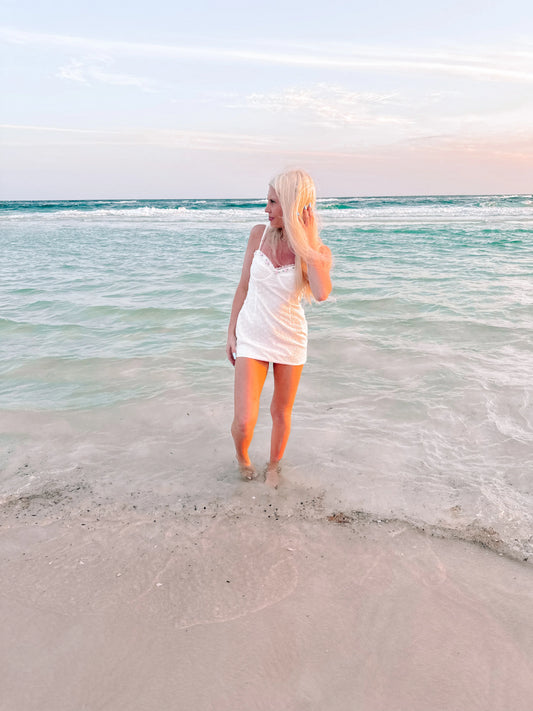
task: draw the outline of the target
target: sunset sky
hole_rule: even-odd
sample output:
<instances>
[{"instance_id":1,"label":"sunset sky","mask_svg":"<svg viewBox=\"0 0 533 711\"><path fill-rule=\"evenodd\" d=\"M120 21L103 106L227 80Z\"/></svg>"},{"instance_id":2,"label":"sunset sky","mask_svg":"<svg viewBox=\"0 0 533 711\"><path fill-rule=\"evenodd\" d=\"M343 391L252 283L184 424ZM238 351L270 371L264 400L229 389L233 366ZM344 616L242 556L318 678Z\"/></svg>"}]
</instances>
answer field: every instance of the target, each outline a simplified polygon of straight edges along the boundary
<instances>
[{"instance_id":1,"label":"sunset sky","mask_svg":"<svg viewBox=\"0 0 533 711\"><path fill-rule=\"evenodd\" d=\"M267 180L285 166L303 166L315 176L321 195L383 195L533 192L533 3L529 0L498 2L468 0L432 3L413 0L364 3L274 1L258 4L243 0L191 2L94 0L87 2L3 0L0 31L3 95L0 199L59 199L217 197L263 197Z\"/></svg>"}]
</instances>

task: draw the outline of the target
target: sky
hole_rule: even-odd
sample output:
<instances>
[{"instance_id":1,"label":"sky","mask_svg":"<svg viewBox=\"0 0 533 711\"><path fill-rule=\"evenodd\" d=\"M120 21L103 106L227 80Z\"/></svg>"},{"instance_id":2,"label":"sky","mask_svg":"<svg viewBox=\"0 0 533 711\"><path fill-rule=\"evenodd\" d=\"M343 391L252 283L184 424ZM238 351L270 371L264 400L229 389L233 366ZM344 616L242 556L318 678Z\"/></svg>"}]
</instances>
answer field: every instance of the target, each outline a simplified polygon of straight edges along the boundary
<instances>
[{"instance_id":1,"label":"sky","mask_svg":"<svg viewBox=\"0 0 533 711\"><path fill-rule=\"evenodd\" d=\"M533 3L529 0L449 0L299 1L205 0L129 0L68 0L0 0L0 53L2 88L0 111L0 200L263 197L270 177L288 167L303 167L314 176L320 196L521 193L533 192Z\"/></svg>"}]
</instances>

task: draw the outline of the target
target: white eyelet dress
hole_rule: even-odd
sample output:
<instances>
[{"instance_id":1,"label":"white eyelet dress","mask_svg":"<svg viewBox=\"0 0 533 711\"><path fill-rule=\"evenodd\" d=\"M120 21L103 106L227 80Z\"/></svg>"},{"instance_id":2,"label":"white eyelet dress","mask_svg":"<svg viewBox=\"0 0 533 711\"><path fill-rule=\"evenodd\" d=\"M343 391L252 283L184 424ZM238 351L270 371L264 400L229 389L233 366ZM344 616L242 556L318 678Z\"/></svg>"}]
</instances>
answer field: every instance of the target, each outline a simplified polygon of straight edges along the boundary
<instances>
[{"instance_id":1,"label":"white eyelet dress","mask_svg":"<svg viewBox=\"0 0 533 711\"><path fill-rule=\"evenodd\" d=\"M269 362L292 365L302 365L306 362L307 352L307 323L301 301L302 294L296 290L295 264L276 268L261 249L267 230L266 226L259 247L255 252L251 266L248 292L238 317L236 327L236 338L237 342L236 357L246 357Z\"/></svg>"}]
</instances>

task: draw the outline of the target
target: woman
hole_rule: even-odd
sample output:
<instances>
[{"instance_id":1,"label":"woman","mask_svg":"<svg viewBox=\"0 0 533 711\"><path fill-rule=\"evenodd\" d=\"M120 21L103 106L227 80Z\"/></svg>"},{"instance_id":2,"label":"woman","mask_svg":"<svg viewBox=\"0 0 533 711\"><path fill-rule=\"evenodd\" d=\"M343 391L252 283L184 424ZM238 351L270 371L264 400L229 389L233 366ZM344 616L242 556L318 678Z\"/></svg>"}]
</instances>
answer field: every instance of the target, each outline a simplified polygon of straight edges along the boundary
<instances>
[{"instance_id":1,"label":"woman","mask_svg":"<svg viewBox=\"0 0 533 711\"><path fill-rule=\"evenodd\" d=\"M271 404L272 426L270 458L266 471L266 483L275 488L279 485L280 465L289 436L292 409L301 373L307 354L307 325L301 302L303 297L324 301L331 291L330 269L332 252L321 242L314 214L316 196L315 187L311 177L301 170L290 170L279 175L269 184L266 211L270 225L254 225L250 234L239 284L234 297L228 332L226 352L229 360L235 367L235 411L231 430L235 445L240 472L244 479L252 480L257 476L248 454L258 414L260 397L270 362L274 365L274 391Z\"/></svg>"}]
</instances>

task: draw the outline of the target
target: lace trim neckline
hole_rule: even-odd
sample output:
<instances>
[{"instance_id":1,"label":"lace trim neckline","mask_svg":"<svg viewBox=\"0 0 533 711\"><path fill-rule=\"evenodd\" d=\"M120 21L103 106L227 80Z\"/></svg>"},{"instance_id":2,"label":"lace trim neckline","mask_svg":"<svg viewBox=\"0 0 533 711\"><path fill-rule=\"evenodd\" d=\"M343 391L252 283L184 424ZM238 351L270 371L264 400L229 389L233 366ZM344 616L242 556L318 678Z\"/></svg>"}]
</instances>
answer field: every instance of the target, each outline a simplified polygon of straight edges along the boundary
<instances>
[{"instance_id":1,"label":"lace trim neckline","mask_svg":"<svg viewBox=\"0 0 533 711\"><path fill-rule=\"evenodd\" d=\"M269 257L261 250L257 249L255 253L259 253L268 263L274 270L280 272L285 271L289 271L295 268L295 264L294 263L277 267L275 267Z\"/></svg>"}]
</instances>

